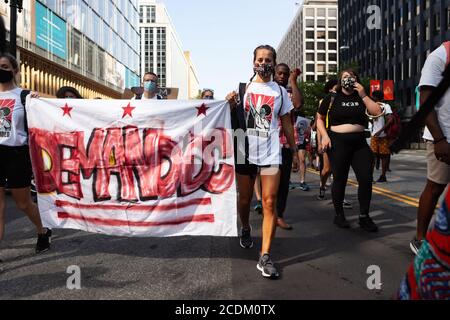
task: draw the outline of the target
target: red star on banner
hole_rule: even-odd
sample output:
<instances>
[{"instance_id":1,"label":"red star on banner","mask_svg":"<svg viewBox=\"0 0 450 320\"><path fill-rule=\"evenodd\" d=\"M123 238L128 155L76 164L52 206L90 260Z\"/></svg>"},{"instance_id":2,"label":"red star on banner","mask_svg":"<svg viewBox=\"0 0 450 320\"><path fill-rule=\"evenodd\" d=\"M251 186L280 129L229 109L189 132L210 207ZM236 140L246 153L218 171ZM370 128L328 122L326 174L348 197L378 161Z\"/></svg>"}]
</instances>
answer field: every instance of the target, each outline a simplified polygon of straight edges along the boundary
<instances>
[{"instance_id":1,"label":"red star on banner","mask_svg":"<svg viewBox=\"0 0 450 320\"><path fill-rule=\"evenodd\" d=\"M128 114L128 116L133 117L132 115L132 111L136 108L134 107L132 107L130 103L126 106L128 107L122 107L123 111L124 109L123 117L121 118L125 118Z\"/></svg>"},{"instance_id":2,"label":"red star on banner","mask_svg":"<svg viewBox=\"0 0 450 320\"><path fill-rule=\"evenodd\" d=\"M73 110L73 108L68 106L67 102L64 107L59 107L64 111L63 116L63 117L67 115L70 117L71 117L71 113L70 115L71 110Z\"/></svg>"},{"instance_id":3,"label":"red star on banner","mask_svg":"<svg viewBox=\"0 0 450 320\"><path fill-rule=\"evenodd\" d=\"M203 104L199 107L196 107L196 108L198 111L197 117L203 114L204 115L206 116L206 111L210 108L205 105L207 104Z\"/></svg>"}]
</instances>

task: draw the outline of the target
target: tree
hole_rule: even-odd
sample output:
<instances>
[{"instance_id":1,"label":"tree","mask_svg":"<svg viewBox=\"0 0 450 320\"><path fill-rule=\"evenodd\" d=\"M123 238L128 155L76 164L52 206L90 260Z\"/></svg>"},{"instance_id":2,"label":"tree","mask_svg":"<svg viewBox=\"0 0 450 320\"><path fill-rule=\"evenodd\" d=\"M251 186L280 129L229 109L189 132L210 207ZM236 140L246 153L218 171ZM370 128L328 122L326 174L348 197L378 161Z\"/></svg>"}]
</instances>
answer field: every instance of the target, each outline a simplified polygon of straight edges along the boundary
<instances>
[{"instance_id":1,"label":"tree","mask_svg":"<svg viewBox=\"0 0 450 320\"><path fill-rule=\"evenodd\" d=\"M299 83L299 88L302 93L304 101L303 107L302 109L306 117L314 117L317 111L318 105L319 107L319 102L325 95L324 91L325 83L321 82L308 81Z\"/></svg>"}]
</instances>

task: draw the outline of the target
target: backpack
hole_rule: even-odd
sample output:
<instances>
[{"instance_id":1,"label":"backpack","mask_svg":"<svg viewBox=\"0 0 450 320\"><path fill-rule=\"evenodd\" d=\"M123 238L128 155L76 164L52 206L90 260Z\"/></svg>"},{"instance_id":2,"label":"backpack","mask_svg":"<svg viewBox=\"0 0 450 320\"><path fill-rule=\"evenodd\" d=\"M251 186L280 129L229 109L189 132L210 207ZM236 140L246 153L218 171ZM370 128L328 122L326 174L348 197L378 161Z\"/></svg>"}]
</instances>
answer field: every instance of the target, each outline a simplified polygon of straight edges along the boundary
<instances>
[{"instance_id":1,"label":"backpack","mask_svg":"<svg viewBox=\"0 0 450 320\"><path fill-rule=\"evenodd\" d=\"M20 96L21 102L24 108L24 129L28 136L29 133L27 119L27 115L25 106L26 104L26 97L32 92L29 90L22 90L20 94Z\"/></svg>"},{"instance_id":2,"label":"backpack","mask_svg":"<svg viewBox=\"0 0 450 320\"><path fill-rule=\"evenodd\" d=\"M391 125L385 130L386 134L386 137L391 140L397 139L400 134L401 130L401 119L397 112L393 112L391 115L393 119L393 121Z\"/></svg>"}]
</instances>

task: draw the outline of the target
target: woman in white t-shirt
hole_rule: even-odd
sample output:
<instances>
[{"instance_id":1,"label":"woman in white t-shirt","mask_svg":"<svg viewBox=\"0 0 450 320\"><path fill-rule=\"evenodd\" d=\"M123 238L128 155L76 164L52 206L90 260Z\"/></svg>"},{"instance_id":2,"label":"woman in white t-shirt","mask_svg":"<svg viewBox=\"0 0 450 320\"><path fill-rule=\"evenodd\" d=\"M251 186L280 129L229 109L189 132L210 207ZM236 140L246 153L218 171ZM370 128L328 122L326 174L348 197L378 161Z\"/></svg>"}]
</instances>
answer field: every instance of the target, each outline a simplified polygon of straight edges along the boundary
<instances>
[{"instance_id":1,"label":"woman in white t-shirt","mask_svg":"<svg viewBox=\"0 0 450 320\"><path fill-rule=\"evenodd\" d=\"M254 49L254 75L246 89L243 101L238 105L238 95L235 91L226 96L232 109L243 114L245 125L247 142L243 144L238 143L238 147L245 145L245 150L239 150L245 157L245 161L236 160L237 181L239 193L238 206L242 227L240 239L240 245L244 248L251 248L253 243L249 221L250 204L253 197L253 188L256 176L260 172L261 179L263 206L262 247L261 254L257 267L264 277L277 278L279 274L270 257L271 244L275 233L277 223L276 204L276 197L280 180L281 148L279 137L279 119L281 119L282 127L290 145L293 146L292 151L294 158L294 167L297 168L299 162L297 149L294 137L294 130L291 122L290 111L294 108L285 88L280 86L272 80L276 63L276 50L266 45Z\"/></svg>"},{"instance_id":2,"label":"woman in white t-shirt","mask_svg":"<svg viewBox=\"0 0 450 320\"><path fill-rule=\"evenodd\" d=\"M36 227L38 234L38 240L36 246L36 253L40 253L49 249L50 244L51 230L43 228L38 208L32 200L30 189L32 172L28 144L28 134L25 123L25 108L22 101L25 96L22 89L16 85L15 78L19 71L19 67L18 63L14 57L8 54L0 54L0 117L3 124L0 128L0 240L4 237L5 214L5 188L10 189L18 209L24 212ZM38 97L33 92L32 97Z\"/></svg>"}]
</instances>

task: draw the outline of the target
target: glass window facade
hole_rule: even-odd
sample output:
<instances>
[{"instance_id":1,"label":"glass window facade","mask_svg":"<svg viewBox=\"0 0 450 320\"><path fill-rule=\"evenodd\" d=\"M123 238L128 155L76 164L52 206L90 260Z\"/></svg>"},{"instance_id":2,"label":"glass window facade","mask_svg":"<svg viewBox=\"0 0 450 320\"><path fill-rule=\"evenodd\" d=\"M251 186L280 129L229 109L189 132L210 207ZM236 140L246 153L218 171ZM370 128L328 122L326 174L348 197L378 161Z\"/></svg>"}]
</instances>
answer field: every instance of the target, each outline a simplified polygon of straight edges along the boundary
<instances>
[{"instance_id":1,"label":"glass window facade","mask_svg":"<svg viewBox=\"0 0 450 320\"><path fill-rule=\"evenodd\" d=\"M99 61L106 59L101 55L108 54L114 58L117 68L125 80L125 72L120 71L126 68L134 76L128 77L132 83L126 83L125 86L137 85L139 81L139 56L140 45L138 0L38 0L31 0L31 6L36 2L41 3L67 22L68 32L68 38L67 43L69 51L68 62L70 68L79 69L83 72L95 75L103 80L105 71L101 69L104 64Z\"/></svg>"}]
</instances>

